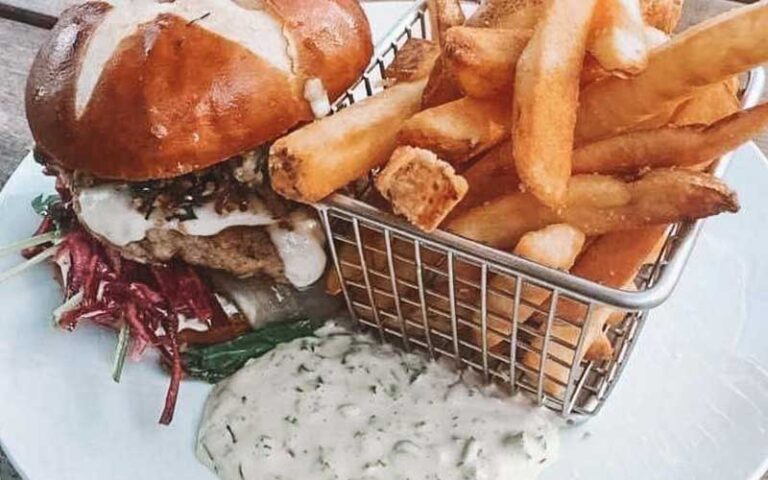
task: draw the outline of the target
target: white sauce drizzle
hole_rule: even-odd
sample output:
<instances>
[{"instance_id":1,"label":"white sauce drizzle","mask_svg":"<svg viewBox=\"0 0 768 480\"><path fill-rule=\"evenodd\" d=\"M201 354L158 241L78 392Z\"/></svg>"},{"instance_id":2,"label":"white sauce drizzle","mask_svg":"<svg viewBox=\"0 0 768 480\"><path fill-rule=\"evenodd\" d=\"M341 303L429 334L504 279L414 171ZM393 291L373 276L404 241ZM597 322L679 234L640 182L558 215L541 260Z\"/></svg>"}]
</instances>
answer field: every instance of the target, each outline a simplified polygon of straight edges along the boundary
<instances>
[{"instance_id":1,"label":"white sauce drizzle","mask_svg":"<svg viewBox=\"0 0 768 480\"><path fill-rule=\"evenodd\" d=\"M218 214L211 203L193 209L197 218L181 222L177 220L166 221L162 216L153 215L148 219L133 206L129 187L121 184L103 184L81 190L78 195L79 217L91 230L117 246L124 246L145 238L147 231L154 228L173 230L190 235L199 236L209 236L214 235L229 227L238 226L265 226L277 222L264 206L253 201L251 210L244 212L238 210L225 214Z\"/></svg>"},{"instance_id":2,"label":"white sauce drizzle","mask_svg":"<svg viewBox=\"0 0 768 480\"><path fill-rule=\"evenodd\" d=\"M324 246L324 235L318 220L309 216L305 211L299 210L292 213L289 219L292 229L286 229L276 225L269 226L268 231L271 239L284 265L284 273L287 279L297 288L304 288L314 283L323 275L327 261Z\"/></svg>"},{"instance_id":3,"label":"white sauce drizzle","mask_svg":"<svg viewBox=\"0 0 768 480\"><path fill-rule=\"evenodd\" d=\"M224 480L260 479L421 480L520 480L535 478L556 457L560 438L548 412L533 408L520 398L506 398L493 389L470 386L445 366L426 362L422 357L377 344L368 336L351 334L336 327L324 327L317 338L301 339L281 346L264 357L249 362L243 369L217 386L208 398L198 436L197 457Z\"/></svg>"},{"instance_id":4,"label":"white sauce drizzle","mask_svg":"<svg viewBox=\"0 0 768 480\"><path fill-rule=\"evenodd\" d=\"M139 25L152 21L160 14L169 13L180 17L187 21L195 20L197 24L218 35L241 45L282 71L290 72L292 68L288 42L282 31L280 23L264 10L256 8L262 6L255 2L250 2L247 7L231 0L187 0L171 2L160 2L156 0L111 0L112 8L92 35L84 57L81 71L77 81L75 104L76 113L78 117L84 112L91 98L103 70L116 51L121 41L135 33Z\"/></svg>"}]
</instances>

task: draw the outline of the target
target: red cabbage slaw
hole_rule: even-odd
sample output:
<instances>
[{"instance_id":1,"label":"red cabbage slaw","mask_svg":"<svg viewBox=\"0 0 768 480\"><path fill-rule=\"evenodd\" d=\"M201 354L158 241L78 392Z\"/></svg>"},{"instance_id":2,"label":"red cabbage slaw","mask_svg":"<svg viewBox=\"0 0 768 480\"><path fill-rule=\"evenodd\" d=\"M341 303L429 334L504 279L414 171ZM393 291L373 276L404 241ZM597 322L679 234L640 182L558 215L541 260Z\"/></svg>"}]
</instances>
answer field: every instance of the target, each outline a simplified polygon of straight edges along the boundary
<instances>
[{"instance_id":1,"label":"red cabbage slaw","mask_svg":"<svg viewBox=\"0 0 768 480\"><path fill-rule=\"evenodd\" d=\"M52 258L61 268L65 299L64 305L54 313L57 324L70 332L82 321L87 320L119 331L127 326L130 333L130 358L138 361L148 346L158 350L164 363L170 366L171 378L160 423L167 425L172 421L181 380L183 376L179 317L193 318L205 324L210 332L233 330L231 322L213 292L193 267L176 261L163 265L147 265L122 258L117 250L104 245L76 224L63 234ZM56 227L51 218L46 216L36 234L44 234ZM25 256L35 255L35 251L26 251Z\"/></svg>"}]
</instances>

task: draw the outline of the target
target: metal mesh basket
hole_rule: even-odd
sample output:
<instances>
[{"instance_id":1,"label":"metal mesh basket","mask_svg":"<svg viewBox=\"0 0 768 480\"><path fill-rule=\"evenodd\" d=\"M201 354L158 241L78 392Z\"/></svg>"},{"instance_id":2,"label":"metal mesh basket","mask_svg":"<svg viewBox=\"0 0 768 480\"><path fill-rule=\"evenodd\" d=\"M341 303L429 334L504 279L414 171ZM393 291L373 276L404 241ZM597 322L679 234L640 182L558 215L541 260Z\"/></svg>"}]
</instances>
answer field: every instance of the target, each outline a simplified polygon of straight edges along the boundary
<instances>
[{"instance_id":1,"label":"metal mesh basket","mask_svg":"<svg viewBox=\"0 0 768 480\"><path fill-rule=\"evenodd\" d=\"M681 274L702 225L701 221L670 226L658 257L644 268L631 291L609 288L445 232L426 234L396 217L349 196L338 193L316 207L324 225L338 279L338 289L343 293L351 316L363 327L374 329L382 339L408 350L421 350L433 358L448 357L460 368L472 368L486 379L532 395L537 402L562 413L590 415L599 411L619 378L651 309L667 299ZM417 2L383 41L364 77L340 99L337 110L380 91L385 68L410 37L427 38L426 2ZM762 89L763 70L755 70L746 77L742 95L744 106L754 106ZM598 328L603 328L613 353L608 360L589 360L589 348ZM715 175L723 174L729 158L725 157L715 166Z\"/></svg>"}]
</instances>

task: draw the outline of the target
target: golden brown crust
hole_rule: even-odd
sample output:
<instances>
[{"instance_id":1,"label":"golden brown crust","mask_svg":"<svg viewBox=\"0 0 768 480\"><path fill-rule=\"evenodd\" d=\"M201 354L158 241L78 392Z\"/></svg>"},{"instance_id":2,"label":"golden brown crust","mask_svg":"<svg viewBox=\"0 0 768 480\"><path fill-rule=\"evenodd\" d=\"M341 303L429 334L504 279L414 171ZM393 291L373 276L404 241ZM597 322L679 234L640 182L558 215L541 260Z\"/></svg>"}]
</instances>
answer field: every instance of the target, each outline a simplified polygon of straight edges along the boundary
<instances>
[{"instance_id":1,"label":"golden brown crust","mask_svg":"<svg viewBox=\"0 0 768 480\"><path fill-rule=\"evenodd\" d=\"M86 48L93 32L99 25L112 7L107 2L91 2L78 5L64 11L51 33L51 39L42 46L34 61L27 81L25 99L27 116L32 133L38 143L37 148L50 157L58 156L77 135L77 129L74 121L75 115L75 88L82 58L81 51Z\"/></svg>"},{"instance_id":2,"label":"golden brown crust","mask_svg":"<svg viewBox=\"0 0 768 480\"><path fill-rule=\"evenodd\" d=\"M463 96L455 77L446 64L442 54L436 60L423 94L422 103L422 108L425 109L435 107L458 99Z\"/></svg>"},{"instance_id":3,"label":"golden brown crust","mask_svg":"<svg viewBox=\"0 0 768 480\"><path fill-rule=\"evenodd\" d=\"M380 193L392 203L393 210L397 213L405 216L411 223L428 232L434 231L466 194L468 189L467 181L455 172L451 165L441 160L433 153L425 149L401 146L394 151L388 164L376 177L376 186Z\"/></svg>"},{"instance_id":4,"label":"golden brown crust","mask_svg":"<svg viewBox=\"0 0 768 480\"><path fill-rule=\"evenodd\" d=\"M398 135L398 144L422 148L434 152L437 156L453 165L459 165L490 149L509 137L509 126L511 105L495 100L485 100L466 97L421 111L406 121Z\"/></svg>"},{"instance_id":5,"label":"golden brown crust","mask_svg":"<svg viewBox=\"0 0 768 480\"><path fill-rule=\"evenodd\" d=\"M427 7L431 24L431 30L432 38L436 40L439 45L444 45L446 30L456 26L463 25L466 19L461 4L460 0L428 0Z\"/></svg>"},{"instance_id":6,"label":"golden brown crust","mask_svg":"<svg viewBox=\"0 0 768 480\"><path fill-rule=\"evenodd\" d=\"M537 23L543 11L545 3L544 0L485 0L470 18L465 23L466 26L487 28L533 28Z\"/></svg>"},{"instance_id":7,"label":"golden brown crust","mask_svg":"<svg viewBox=\"0 0 768 480\"><path fill-rule=\"evenodd\" d=\"M282 196L303 203L317 202L386 162L396 146L396 136L405 121L417 112L426 80L415 82L400 83L344 109L336 114L309 124L276 141L270 149L269 168L272 188Z\"/></svg>"},{"instance_id":8,"label":"golden brown crust","mask_svg":"<svg viewBox=\"0 0 768 480\"><path fill-rule=\"evenodd\" d=\"M643 15L646 23L667 33L671 33L677 25L681 17L684 0L642 0Z\"/></svg>"},{"instance_id":9,"label":"golden brown crust","mask_svg":"<svg viewBox=\"0 0 768 480\"><path fill-rule=\"evenodd\" d=\"M411 38L398 51L393 61L386 69L384 73L385 86L391 86L398 83L418 81L429 77L434 66L436 60L440 53L440 47L434 42L427 40L415 38Z\"/></svg>"},{"instance_id":10,"label":"golden brown crust","mask_svg":"<svg viewBox=\"0 0 768 480\"><path fill-rule=\"evenodd\" d=\"M485 0L470 18L466 21L465 25L473 27L494 28L533 28L538 21L543 10L544 0ZM684 0L641 0L643 15L646 23L667 33L671 33L678 24L682 11Z\"/></svg>"},{"instance_id":11,"label":"golden brown crust","mask_svg":"<svg viewBox=\"0 0 768 480\"><path fill-rule=\"evenodd\" d=\"M138 26L136 33L122 40L113 56L105 66L83 113L78 117L75 111L76 82L90 37L111 7L106 3L88 2L66 11L35 60L27 85L27 113L32 133L39 147L61 165L107 179L136 180L172 177L210 166L275 138L301 122L314 118L303 93L307 77L321 77L329 94L333 97L353 82L366 65L371 53L370 34L365 17L353 0L282 1L277 11L298 56L298 75L283 72L242 45L177 16L165 14Z\"/></svg>"},{"instance_id":12,"label":"golden brown crust","mask_svg":"<svg viewBox=\"0 0 768 480\"><path fill-rule=\"evenodd\" d=\"M264 0L268 6L284 25L284 30L297 54L299 71L305 77L316 77L321 78L330 98L336 98L348 88L362 73L372 55L373 49L370 27L364 12L356 0Z\"/></svg>"},{"instance_id":13,"label":"golden brown crust","mask_svg":"<svg viewBox=\"0 0 768 480\"><path fill-rule=\"evenodd\" d=\"M479 98L508 97L513 90L515 70L518 60L533 34L531 29L497 29L470 27L454 27L447 32L443 55L448 69L453 73L460 88L466 95Z\"/></svg>"}]
</instances>

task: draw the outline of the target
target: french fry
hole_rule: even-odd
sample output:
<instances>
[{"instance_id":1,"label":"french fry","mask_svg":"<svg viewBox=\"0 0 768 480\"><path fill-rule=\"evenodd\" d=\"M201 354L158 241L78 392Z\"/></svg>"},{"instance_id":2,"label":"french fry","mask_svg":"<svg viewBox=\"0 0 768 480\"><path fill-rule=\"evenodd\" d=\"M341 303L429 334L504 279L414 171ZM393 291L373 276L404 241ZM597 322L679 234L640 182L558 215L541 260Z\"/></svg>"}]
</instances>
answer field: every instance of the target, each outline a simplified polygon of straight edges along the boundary
<instances>
[{"instance_id":1,"label":"french fry","mask_svg":"<svg viewBox=\"0 0 768 480\"><path fill-rule=\"evenodd\" d=\"M596 0L553 0L548 4L532 38L519 59L515 76L515 90L513 110L512 137L515 163L518 175L529 190L547 206L557 207L563 204L571 171L571 160L576 112L578 104L579 80L590 23Z\"/></svg>"},{"instance_id":2,"label":"french fry","mask_svg":"<svg viewBox=\"0 0 768 480\"><path fill-rule=\"evenodd\" d=\"M448 31L444 48L445 61L454 75L457 85L466 95L478 98L492 98L499 99L508 98L513 88L516 65L521 53L533 33L532 29L504 29L482 28L462 26L453 28ZM586 55L581 74L581 85L585 86L598 80L610 76L611 72L602 67L594 57ZM654 48L666 42L669 38L665 33L647 25L644 30L649 47Z\"/></svg>"},{"instance_id":3,"label":"french fry","mask_svg":"<svg viewBox=\"0 0 768 480\"><path fill-rule=\"evenodd\" d=\"M570 270L583 246L586 238L580 230L565 223L559 223L554 225L550 225L534 232L525 233L515 247L514 254L550 268L561 270Z\"/></svg>"},{"instance_id":4,"label":"french fry","mask_svg":"<svg viewBox=\"0 0 768 480\"><path fill-rule=\"evenodd\" d=\"M523 236L514 249L514 254L548 267L555 269L567 271L573 266L585 242L586 238L582 232L568 224L554 224L537 231L530 232Z\"/></svg>"},{"instance_id":5,"label":"french fry","mask_svg":"<svg viewBox=\"0 0 768 480\"><path fill-rule=\"evenodd\" d=\"M567 224L554 224L537 231L527 233L520 240L514 250L514 254L548 267L567 271L572 267L585 242L585 235L577 229ZM493 346L506 339L511 331L511 324L509 320L513 316L514 306L515 278L500 273L490 279L488 292L488 324L492 330L488 338L489 345ZM549 291L526 282L521 288L522 301L519 306L518 315L519 321L529 317L533 310L526 305L537 305L548 298ZM479 314L474 321L480 323Z\"/></svg>"},{"instance_id":6,"label":"french fry","mask_svg":"<svg viewBox=\"0 0 768 480\"><path fill-rule=\"evenodd\" d=\"M658 255L669 224L739 209L735 194L718 179L695 170L768 127L768 104L738 114L733 76L768 59L768 0L716 18L657 48L678 21L682 0L486 0L465 24L458 0L428 0L435 42L409 40L383 76L389 90L276 141L269 156L274 190L297 201L314 202L390 160L376 177L374 194L418 227L430 233L441 225L448 231L613 288L631 288L641 266ZM544 391L560 398L581 359L605 361L616 355L604 327L621 322L627 312L561 295L532 278L517 285L519 278L481 269L473 259L448 256L428 242L416 243L395 233L387 237L362 221L355 239L365 244L362 253L354 243L335 244L350 299L375 309L361 315L398 331L401 317L411 322L401 327L411 336L430 336L420 325L423 320L446 339L448 334L509 356L512 311L517 307L517 322L527 322L518 338L525 377L536 384L541 370ZM489 274L482 323L490 328L479 339L481 275ZM541 353L548 316L551 337L546 358ZM342 286L335 275L327 276L328 289L337 292ZM376 307L398 314L375 316ZM354 265L365 264L368 275Z\"/></svg>"},{"instance_id":7,"label":"french fry","mask_svg":"<svg viewBox=\"0 0 768 480\"><path fill-rule=\"evenodd\" d=\"M632 200L632 195L631 190L628 184L615 177L600 175L576 175L569 180L568 197L568 206L572 208L593 208L598 209L620 207L629 204Z\"/></svg>"},{"instance_id":8,"label":"french fry","mask_svg":"<svg viewBox=\"0 0 768 480\"><path fill-rule=\"evenodd\" d=\"M444 61L442 54L444 48L446 32L452 27L461 25L464 21L464 17L459 0L429 0L429 7L431 15L433 37L436 38L441 48L441 54L437 59L429 77L429 80L423 93L422 102L422 109L431 108L458 99L462 96L453 74Z\"/></svg>"},{"instance_id":9,"label":"french fry","mask_svg":"<svg viewBox=\"0 0 768 480\"><path fill-rule=\"evenodd\" d=\"M648 60L649 48L640 0L599 0L592 23L592 28L588 40L587 49L604 69L625 74L636 74L646 67Z\"/></svg>"},{"instance_id":10,"label":"french fry","mask_svg":"<svg viewBox=\"0 0 768 480\"><path fill-rule=\"evenodd\" d=\"M643 17L646 23L668 34L673 32L678 23L681 16L684 0L642 0Z\"/></svg>"},{"instance_id":11,"label":"french fry","mask_svg":"<svg viewBox=\"0 0 768 480\"><path fill-rule=\"evenodd\" d=\"M600 237L591 244L580 257L571 270L572 274L612 288L630 288L643 265L647 263L652 252L656 252L660 243L664 240L667 225L659 225L636 230L610 233ZM616 322L622 319L624 313L607 307L598 307L593 315L594 331L588 332L586 345L591 346L594 342L598 342L598 347L594 352L591 347L586 353L585 358L592 360L606 360L609 356L604 355L611 350L605 348L604 341L600 340L603 325L611 321ZM562 317L578 324L586 315L585 305L566 299L562 299L558 312Z\"/></svg>"},{"instance_id":12,"label":"french fry","mask_svg":"<svg viewBox=\"0 0 768 480\"><path fill-rule=\"evenodd\" d=\"M768 104L763 104L744 111L740 111L718 121L710 126L702 125L691 125L683 127L666 127L658 129L631 132L589 144L574 151L574 173L591 173L614 174L638 172L650 168L681 167L689 167L712 161L741 145L768 128Z\"/></svg>"},{"instance_id":13,"label":"french fry","mask_svg":"<svg viewBox=\"0 0 768 480\"><path fill-rule=\"evenodd\" d=\"M398 143L430 150L453 165L459 165L503 141L509 134L508 122L510 115L510 107L504 103L469 98L469 96L461 99L419 112L405 122L398 136Z\"/></svg>"},{"instance_id":14,"label":"french fry","mask_svg":"<svg viewBox=\"0 0 768 480\"><path fill-rule=\"evenodd\" d=\"M668 41L669 41L670 36L664 31L649 25L645 25L645 31L646 41L651 49L659 47Z\"/></svg>"},{"instance_id":15,"label":"french fry","mask_svg":"<svg viewBox=\"0 0 768 480\"><path fill-rule=\"evenodd\" d=\"M518 191L519 181L513 164L508 161L512 153L512 143L506 140L484 154L467 169L461 173L468 183L469 190L466 196L450 215L454 216L460 211L464 211L500 196Z\"/></svg>"},{"instance_id":16,"label":"french fry","mask_svg":"<svg viewBox=\"0 0 768 480\"><path fill-rule=\"evenodd\" d=\"M608 137L635 128L639 124L664 112L672 113L682 102L691 97L707 85L723 81L739 73L768 61L768 2L762 1L752 5L744 6L721 15L688 30L652 52L647 68L640 74L630 79L609 78L589 86L581 93L576 135L579 143Z\"/></svg>"},{"instance_id":17,"label":"french fry","mask_svg":"<svg viewBox=\"0 0 768 480\"><path fill-rule=\"evenodd\" d=\"M613 75L613 73L603 67L595 57L591 55L587 55L584 60L584 64L581 75L581 87L584 88L588 85L602 79ZM652 26L646 25L644 27L645 41L649 50L659 47L669 40L669 36L664 32Z\"/></svg>"},{"instance_id":18,"label":"french fry","mask_svg":"<svg viewBox=\"0 0 768 480\"><path fill-rule=\"evenodd\" d=\"M359 254L356 245L339 241L335 243L343 276L349 281L360 283L364 282L362 271L354 266L359 264ZM380 251L386 250L381 236L366 228L361 228L360 231L362 244ZM326 274L326 294L337 295L342 292L341 284L335 266L331 264ZM361 199L373 207L382 210L387 210L390 203L374 189L369 189ZM388 268L386 256L369 248L367 262L371 267L380 271L384 271ZM371 278L376 287L381 287L381 278L372 274ZM385 302L380 299L376 304L383 308L389 306L390 299ZM397 242L393 242L393 247L397 246L402 247Z\"/></svg>"},{"instance_id":19,"label":"french fry","mask_svg":"<svg viewBox=\"0 0 768 480\"><path fill-rule=\"evenodd\" d=\"M428 7L432 36L436 40L441 47L444 44L446 31L450 28L461 25L465 22L465 17L459 0L428 0Z\"/></svg>"},{"instance_id":20,"label":"french fry","mask_svg":"<svg viewBox=\"0 0 768 480\"><path fill-rule=\"evenodd\" d=\"M661 225L638 230L610 233L599 238L591 244L579 258L570 272L574 274L613 288L624 288L633 281L649 254L664 236L667 226ZM568 364L577 364L582 358L574 359L575 348L582 332L584 322L587 322L584 344L588 347L584 355L588 360L605 360L611 357L613 353L612 346L603 333L603 326L610 321L620 321L624 314L607 307L598 307L593 310L590 318L586 319L587 309L584 304L560 297L557 307L557 316L570 322L556 321L553 325L549 334L561 342L550 341L548 354ZM545 379L544 390L551 395L558 396L563 393L570 369L548 358L544 363L544 373L550 377ZM528 351L523 356L523 364L535 370L539 370L541 356L537 353ZM531 343L535 350L542 350L542 338L537 336ZM545 311L549 308L550 299L547 299L540 308ZM574 348L567 347L560 342L572 345Z\"/></svg>"},{"instance_id":21,"label":"french fry","mask_svg":"<svg viewBox=\"0 0 768 480\"><path fill-rule=\"evenodd\" d=\"M405 216L411 223L428 232L434 231L453 208L459 203L466 193L468 187L465 179L456 174L452 166L441 160L431 150L402 146L396 149L387 165L376 177L375 184L380 193L391 202L394 212Z\"/></svg>"},{"instance_id":22,"label":"french fry","mask_svg":"<svg viewBox=\"0 0 768 480\"><path fill-rule=\"evenodd\" d=\"M739 208L735 193L717 178L707 174L685 170L664 169L652 171L639 180L626 185L630 195L630 202L619 205L607 205L603 207L591 205L569 205L559 213L562 220L575 226L589 235L599 235L614 231L635 229L651 225L674 223L681 221L702 218L724 212L736 212Z\"/></svg>"},{"instance_id":23,"label":"french fry","mask_svg":"<svg viewBox=\"0 0 768 480\"><path fill-rule=\"evenodd\" d=\"M572 274L612 288L625 288L633 282L641 267L647 262L649 253L654 250L666 232L667 226L663 224L655 226L626 231L614 232L601 236L590 245L579 258L571 270Z\"/></svg>"},{"instance_id":24,"label":"french fry","mask_svg":"<svg viewBox=\"0 0 768 480\"><path fill-rule=\"evenodd\" d=\"M368 281L372 290L372 298L368 296L367 290L353 285L365 285L365 277L361 268L360 253L356 246L348 243L337 243L337 254L340 260L340 267L346 282L347 292L352 301L365 305L373 301L378 309L393 312L396 308L387 255L385 237L381 234L361 227L360 232L361 243L364 247L364 256L368 273ZM415 291L405 285L417 283L417 275L414 258L414 251L411 243L392 235L390 245L393 255L392 265L397 279L399 280L398 295L401 301L401 312L405 318L416 319L420 317L420 313L411 305L419 300ZM326 279L326 290L330 293L342 291L335 267ZM403 326L397 319L382 315L378 319L387 327L399 331ZM405 327L409 335L419 335L421 328ZM436 322L437 327L444 331L448 328ZM424 260L435 263L434 259L428 257ZM368 317L370 321L375 321L375 318Z\"/></svg>"},{"instance_id":25,"label":"french fry","mask_svg":"<svg viewBox=\"0 0 768 480\"><path fill-rule=\"evenodd\" d=\"M737 95L738 89L738 79L734 77L723 82L713 84L704 88L693 97L682 104L675 112L670 120L670 124L675 126L698 125L709 125L721 119L738 112L741 108L740 102Z\"/></svg>"},{"instance_id":26,"label":"french fry","mask_svg":"<svg viewBox=\"0 0 768 480\"><path fill-rule=\"evenodd\" d=\"M384 73L384 78L386 86L391 86L398 83L419 81L429 77L437 58L440 54L440 47L434 42L416 38L410 38L399 50L393 61L386 69Z\"/></svg>"},{"instance_id":27,"label":"french fry","mask_svg":"<svg viewBox=\"0 0 768 480\"><path fill-rule=\"evenodd\" d=\"M444 60L455 77L457 84L466 95L478 98L507 98L513 88L515 67L518 60L534 31L529 29L494 29L461 26L448 29L444 46Z\"/></svg>"},{"instance_id":28,"label":"french fry","mask_svg":"<svg viewBox=\"0 0 768 480\"><path fill-rule=\"evenodd\" d=\"M469 27L492 28L500 28L511 29L518 28L531 29L535 27L541 17L545 4L545 0L485 0L465 23Z\"/></svg>"},{"instance_id":29,"label":"french fry","mask_svg":"<svg viewBox=\"0 0 768 480\"><path fill-rule=\"evenodd\" d=\"M466 211L447 222L446 230L500 249L506 249L514 247L523 234L554 223L569 223L589 236L600 235L615 231L630 230L650 226L700 218L728 211L735 212L739 209L735 194L719 180L711 175L685 170L664 169L651 172L633 183L624 183L612 178L598 175L579 175L571 179L566 206L556 211L546 207L528 193L515 193L501 197Z\"/></svg>"},{"instance_id":30,"label":"french fry","mask_svg":"<svg viewBox=\"0 0 768 480\"><path fill-rule=\"evenodd\" d=\"M603 361L610 360L614 353L614 349L611 341L600 326L608 324L612 321L620 322L626 316L626 312L618 310L614 310L607 307L597 307L590 323L586 341L588 348L583 358L592 361Z\"/></svg>"},{"instance_id":31,"label":"french fry","mask_svg":"<svg viewBox=\"0 0 768 480\"><path fill-rule=\"evenodd\" d=\"M612 76L612 73L607 70L600 64L596 58L588 54L584 60L580 80L580 88L582 89L593 83L608 77Z\"/></svg>"},{"instance_id":32,"label":"french fry","mask_svg":"<svg viewBox=\"0 0 768 480\"><path fill-rule=\"evenodd\" d=\"M641 121L627 131L637 131L661 128L670 125L683 125L692 124L707 117L713 117L718 114L727 115L726 110L733 114L728 105L733 103L727 91L717 90L723 85L728 85L732 82L730 78L724 82L707 85L697 90L693 97L677 102L671 102L652 116ZM711 101L717 103L707 103Z\"/></svg>"},{"instance_id":33,"label":"french fry","mask_svg":"<svg viewBox=\"0 0 768 480\"><path fill-rule=\"evenodd\" d=\"M422 101L422 109L432 108L461 98L463 95L456 80L454 75L445 63L443 56L441 54L436 61L423 94Z\"/></svg>"},{"instance_id":34,"label":"french fry","mask_svg":"<svg viewBox=\"0 0 768 480\"><path fill-rule=\"evenodd\" d=\"M481 205L467 210L446 222L445 229L451 232L493 247L506 250L513 248L524 234L561 221L555 212L542 204L532 195L524 193L514 193L500 197Z\"/></svg>"},{"instance_id":35,"label":"french fry","mask_svg":"<svg viewBox=\"0 0 768 480\"><path fill-rule=\"evenodd\" d=\"M613 354L613 348L609 340L602 331L602 326L613 310L605 307L597 307L586 327L586 344L590 346L587 352L582 354L581 358L575 359L575 348L580 337L583 327L577 327L565 322L553 322L550 331L550 338L547 358L543 365L545 375L543 383L544 392L555 397L560 397L565 391L571 369L558 362L563 362L567 365L575 365L581 362L582 357L591 360L606 360L611 358ZM541 367L540 356L537 352L541 350L543 345L543 335L533 337L530 343L533 351L526 351L523 356L522 363L532 370L539 371ZM525 373L532 382L537 382L537 374Z\"/></svg>"},{"instance_id":36,"label":"french fry","mask_svg":"<svg viewBox=\"0 0 768 480\"><path fill-rule=\"evenodd\" d=\"M544 8L545 0L486 0L481 4L470 18L464 24L468 26L487 28L534 28L540 19ZM681 15L683 0L642 0L643 16L647 24L667 33L671 33L677 24Z\"/></svg>"},{"instance_id":37,"label":"french fry","mask_svg":"<svg viewBox=\"0 0 768 480\"><path fill-rule=\"evenodd\" d=\"M270 149L269 166L273 190L294 201L306 203L316 202L367 173L373 168L385 163L396 146L396 136L404 121L418 111L425 80L417 82L399 84L363 101L355 104L333 115L316 121L276 141Z\"/></svg>"},{"instance_id":38,"label":"french fry","mask_svg":"<svg viewBox=\"0 0 768 480\"><path fill-rule=\"evenodd\" d=\"M338 274L335 269L331 268L326 271L325 276L325 292L329 295L334 296L339 295L342 291L340 281Z\"/></svg>"},{"instance_id":39,"label":"french fry","mask_svg":"<svg viewBox=\"0 0 768 480\"><path fill-rule=\"evenodd\" d=\"M379 320L384 327L397 331L404 329L407 335L424 339L425 335L418 291L415 286L419 281L414 242L394 234L390 235L389 248L392 253L391 271L387 253L387 241L382 232L373 230L360 225L360 239L363 247L368 274L368 281L372 289L372 299L379 311L395 312L398 308L394 298L399 298L399 310L406 324L391 315L379 315ZM359 287L366 281L361 268L360 255L357 246L346 242L336 242L342 273L347 282L347 291L353 301L366 306L371 302L367 289ZM438 270L445 256L423 246L420 248L422 264ZM452 328L450 320L440 315L430 314L429 322L431 329L450 334ZM434 280L426 270L422 270L424 282L430 284L431 291L443 291L447 294L447 285L435 285ZM438 299L430 298L430 304L448 310L448 304ZM326 282L327 287L342 289L337 278ZM366 316L370 322L376 322L370 310L366 309L361 315ZM384 198L377 194L373 198L386 202ZM393 275L396 281L396 286L391 285ZM459 312L469 318L460 308Z\"/></svg>"}]
</instances>

